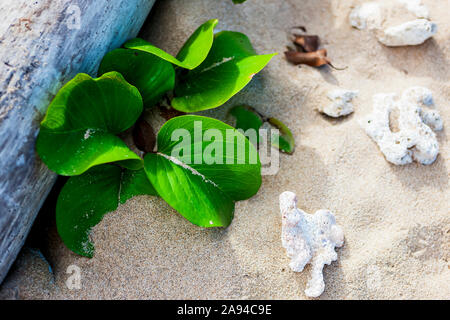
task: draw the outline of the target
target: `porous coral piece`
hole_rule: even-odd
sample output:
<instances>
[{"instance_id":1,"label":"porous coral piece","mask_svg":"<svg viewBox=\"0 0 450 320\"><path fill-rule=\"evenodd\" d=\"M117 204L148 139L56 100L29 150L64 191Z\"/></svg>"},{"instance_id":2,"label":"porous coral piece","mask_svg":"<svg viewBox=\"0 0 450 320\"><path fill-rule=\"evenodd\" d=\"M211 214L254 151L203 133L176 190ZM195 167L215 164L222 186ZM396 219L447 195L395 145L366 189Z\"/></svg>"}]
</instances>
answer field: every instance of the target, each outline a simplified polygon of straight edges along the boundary
<instances>
[{"instance_id":1,"label":"porous coral piece","mask_svg":"<svg viewBox=\"0 0 450 320\"><path fill-rule=\"evenodd\" d=\"M350 23L353 27L361 30L366 29L375 29L380 27L383 19L383 9L378 2L367 2L355 7L351 12L349 17Z\"/></svg>"},{"instance_id":2,"label":"porous coral piece","mask_svg":"<svg viewBox=\"0 0 450 320\"><path fill-rule=\"evenodd\" d=\"M421 0L398 0L398 2L402 3L407 9L407 10L415 15L419 18L426 18L426 20L429 16L429 12L428 8L424 5L422 4Z\"/></svg>"},{"instance_id":3,"label":"porous coral piece","mask_svg":"<svg viewBox=\"0 0 450 320\"><path fill-rule=\"evenodd\" d=\"M325 285L323 277L323 268L325 264L329 265L333 261L337 260L337 254L334 247L342 247L344 240L343 230L337 225L333 213L327 210L319 210L313 215L307 213L297 208L297 200L296 195L292 192L286 191L281 194L279 198L282 218L282 244L291 260L289 265L292 270L296 272L301 272L307 263L311 263L312 267L311 277L305 290L305 294L310 297L317 297L321 295L325 289Z\"/></svg>"},{"instance_id":4,"label":"porous coral piece","mask_svg":"<svg viewBox=\"0 0 450 320\"><path fill-rule=\"evenodd\" d=\"M387 46L398 46L417 45L421 44L434 35L437 31L437 25L434 23L425 19L414 19L416 20L409 21L402 24L385 29L382 34L377 39L382 43Z\"/></svg>"},{"instance_id":5,"label":"porous coral piece","mask_svg":"<svg viewBox=\"0 0 450 320\"><path fill-rule=\"evenodd\" d=\"M429 89L422 87L412 87L404 91L400 99L394 94L385 94L383 93L375 95L373 99L374 108L372 113L360 121L360 125L364 128L366 132L378 145L381 151L389 162L398 165L402 165L410 163L414 160L423 164L430 164L434 162L439 152L439 146L435 134L432 130L438 131L443 129L443 123L438 111L426 107L432 107L434 104L432 94ZM398 131L394 132L391 130L390 115L394 110L398 111Z\"/></svg>"},{"instance_id":6,"label":"porous coral piece","mask_svg":"<svg viewBox=\"0 0 450 320\"><path fill-rule=\"evenodd\" d=\"M354 110L353 104L350 102L358 95L358 91L347 90L343 89L335 89L328 92L327 97L333 102L325 106L319 106L318 111L327 115L331 117L338 117L347 115L353 112Z\"/></svg>"}]
</instances>

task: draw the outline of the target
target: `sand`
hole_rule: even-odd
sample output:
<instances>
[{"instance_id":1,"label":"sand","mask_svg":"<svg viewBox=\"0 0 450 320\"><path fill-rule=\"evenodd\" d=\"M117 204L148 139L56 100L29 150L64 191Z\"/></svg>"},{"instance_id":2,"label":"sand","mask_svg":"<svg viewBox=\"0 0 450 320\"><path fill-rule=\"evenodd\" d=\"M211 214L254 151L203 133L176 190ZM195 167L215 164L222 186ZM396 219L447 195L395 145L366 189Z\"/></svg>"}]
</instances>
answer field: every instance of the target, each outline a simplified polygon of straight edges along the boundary
<instances>
[{"instance_id":1,"label":"sand","mask_svg":"<svg viewBox=\"0 0 450 320\"><path fill-rule=\"evenodd\" d=\"M251 199L237 203L234 221L229 228L204 230L189 223L159 198L146 196L136 197L106 216L93 232L96 250L95 258L89 260L73 254L61 242L52 226L46 238L46 255L54 271L48 279L48 267L38 255L25 249L1 289L2 297L30 299L103 299L165 299L169 298L204 299L306 299L304 292L310 269L298 274L291 271L280 239L281 221L278 204L278 195L286 189L297 193L300 208L310 213L323 208L332 210L345 233L345 245L338 250L339 259L324 269L326 288L320 299L450 299L450 245L449 184L450 150L449 142L450 110L449 60L450 56L450 2L443 0L425 0L432 20L438 24L439 32L424 44L416 47L387 48L379 43L372 31L352 29L347 20L352 7L362 1L316 0L249 0L243 5L233 5L231 1L189 0L165 0L155 6L151 18L142 33L145 38L174 54L195 27L211 17L220 19L218 29L241 31L248 35L259 53L280 53L246 88L223 107L202 113L223 119L228 108L241 103L249 104L266 114L280 118L292 129L297 145L294 155L281 155L280 170L275 176L265 176L259 193ZM436 105L444 121L444 131L437 134L441 152L434 164L426 166L415 164L396 166L387 162L376 145L359 126L358 120L372 111L372 95L381 92L398 92L416 84L433 90ZM349 66L344 72L325 68L297 67L287 63L282 54L286 45L289 27L304 25L310 34L319 34L335 66ZM359 97L354 99L355 113L345 118L336 120L321 116L315 109L320 104L329 103L325 92L335 88L359 90ZM81 267L81 290L68 290L66 269L70 264Z\"/></svg>"}]
</instances>

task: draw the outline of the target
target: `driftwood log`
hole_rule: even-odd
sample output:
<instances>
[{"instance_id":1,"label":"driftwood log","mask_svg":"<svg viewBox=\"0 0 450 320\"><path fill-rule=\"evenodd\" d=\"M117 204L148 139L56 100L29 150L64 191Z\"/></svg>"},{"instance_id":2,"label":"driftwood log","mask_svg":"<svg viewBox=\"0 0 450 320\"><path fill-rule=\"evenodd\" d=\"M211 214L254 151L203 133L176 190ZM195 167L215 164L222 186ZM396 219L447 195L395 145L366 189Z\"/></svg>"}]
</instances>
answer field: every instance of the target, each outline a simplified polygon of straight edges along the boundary
<instances>
[{"instance_id":1,"label":"driftwood log","mask_svg":"<svg viewBox=\"0 0 450 320\"><path fill-rule=\"evenodd\" d=\"M23 244L38 211L55 181L56 175L48 170L36 155L34 146L40 123L50 101L60 87L77 73L82 72L95 75L100 61L104 54L137 34L145 20L155 0L17 0L0 2L0 284Z\"/></svg>"}]
</instances>

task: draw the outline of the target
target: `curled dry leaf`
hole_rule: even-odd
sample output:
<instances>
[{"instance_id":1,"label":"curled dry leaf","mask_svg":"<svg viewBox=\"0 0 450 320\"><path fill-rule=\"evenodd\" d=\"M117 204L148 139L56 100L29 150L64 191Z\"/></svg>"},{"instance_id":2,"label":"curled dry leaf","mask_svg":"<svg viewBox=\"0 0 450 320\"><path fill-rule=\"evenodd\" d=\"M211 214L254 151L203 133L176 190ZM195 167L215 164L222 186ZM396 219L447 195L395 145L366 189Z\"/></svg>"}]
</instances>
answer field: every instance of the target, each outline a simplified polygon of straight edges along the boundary
<instances>
[{"instance_id":1,"label":"curled dry leaf","mask_svg":"<svg viewBox=\"0 0 450 320\"><path fill-rule=\"evenodd\" d=\"M294 64L304 64L315 67L319 67L327 64L331 65L330 61L327 57L327 53L326 49L321 49L313 52L285 51L285 55L288 61Z\"/></svg>"},{"instance_id":2,"label":"curled dry leaf","mask_svg":"<svg viewBox=\"0 0 450 320\"><path fill-rule=\"evenodd\" d=\"M153 152L155 145L156 141L156 137L153 130L152 126L148 122L141 118L136 124L134 128L132 133L134 142L137 148L142 151L146 153Z\"/></svg>"},{"instance_id":3,"label":"curled dry leaf","mask_svg":"<svg viewBox=\"0 0 450 320\"><path fill-rule=\"evenodd\" d=\"M332 65L331 62L327 56L327 49L319 49L320 44L320 40L319 36L315 35L300 35L293 31L292 34L293 34L292 41L298 50L294 50L288 46L288 51L285 52L286 59L290 62L297 65L300 64L304 64L315 67L319 67L324 65L328 65L337 70L342 70L346 68L337 68ZM304 27L300 29L306 32L306 30Z\"/></svg>"},{"instance_id":4,"label":"curled dry leaf","mask_svg":"<svg viewBox=\"0 0 450 320\"><path fill-rule=\"evenodd\" d=\"M310 52L317 51L319 47L320 43L320 38L316 35L298 35L300 36L295 36L293 39L294 44L299 45L303 52Z\"/></svg>"}]
</instances>

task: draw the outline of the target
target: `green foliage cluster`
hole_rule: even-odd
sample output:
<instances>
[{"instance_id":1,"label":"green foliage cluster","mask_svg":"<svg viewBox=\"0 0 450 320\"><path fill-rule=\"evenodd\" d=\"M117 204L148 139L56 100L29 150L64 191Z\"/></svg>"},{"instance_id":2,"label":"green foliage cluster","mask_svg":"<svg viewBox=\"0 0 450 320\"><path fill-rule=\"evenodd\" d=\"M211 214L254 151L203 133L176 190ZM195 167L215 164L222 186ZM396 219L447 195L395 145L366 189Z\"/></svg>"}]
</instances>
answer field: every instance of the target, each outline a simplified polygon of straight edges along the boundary
<instances>
[{"instance_id":1,"label":"green foliage cluster","mask_svg":"<svg viewBox=\"0 0 450 320\"><path fill-rule=\"evenodd\" d=\"M201 123L202 130L213 129L220 133L222 138L203 142L198 149L192 140L193 149L202 151L215 145L243 147L246 157L257 153L255 148L240 132L219 120L193 115L185 115L172 118L164 124L157 135L157 151L146 153L142 158L119 137L129 131L141 117L144 110L155 106L165 97L170 97L169 105L176 110L188 113L219 107L243 88L269 62L273 55L257 55L248 38L242 33L225 31L213 34L218 20L210 20L201 25L189 38L175 57L141 39L130 40L122 47L106 54L99 68L97 79L85 74L79 74L61 88L49 106L36 142L36 149L41 159L49 168L60 175L71 176L60 193L56 208L56 220L58 232L68 248L80 255L93 257L94 247L89 238L92 227L99 223L105 214L115 210L118 205L137 195L154 195L162 198L189 221L201 227L227 227L233 219L235 202L252 197L258 190L261 184L260 162L240 164L227 158L226 154L216 155L215 163L191 164L184 154L175 152L179 145L171 140L172 132L181 128L194 136L194 123ZM230 138L224 133L228 130L233 130L235 137Z\"/></svg>"}]
</instances>

